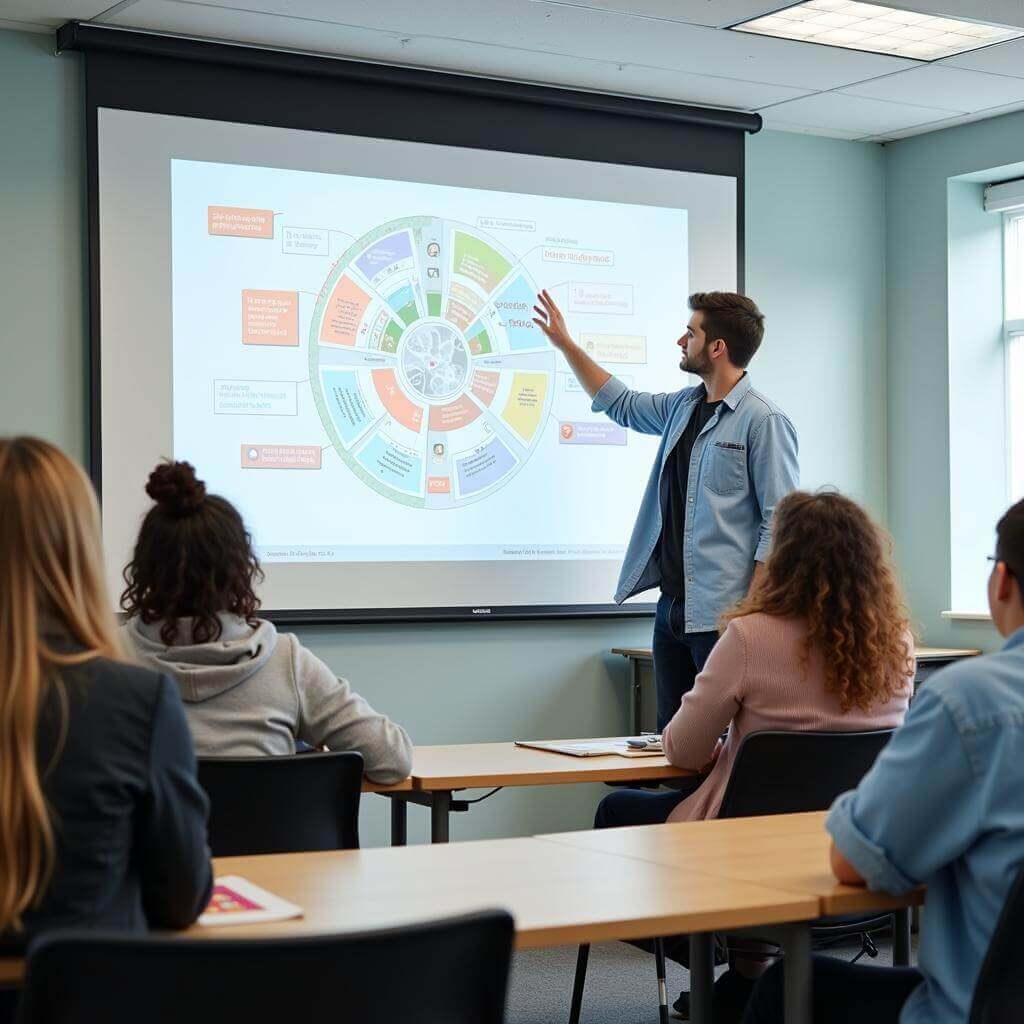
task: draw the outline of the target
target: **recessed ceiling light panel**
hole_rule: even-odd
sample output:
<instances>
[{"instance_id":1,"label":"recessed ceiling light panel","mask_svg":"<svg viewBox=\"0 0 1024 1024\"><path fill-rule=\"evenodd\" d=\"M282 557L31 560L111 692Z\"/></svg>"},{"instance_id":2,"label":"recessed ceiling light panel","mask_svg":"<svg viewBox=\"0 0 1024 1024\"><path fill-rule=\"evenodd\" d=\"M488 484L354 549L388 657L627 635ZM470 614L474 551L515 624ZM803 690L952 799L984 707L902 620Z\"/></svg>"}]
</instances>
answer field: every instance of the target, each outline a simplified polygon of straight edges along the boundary
<instances>
[{"instance_id":1,"label":"recessed ceiling light panel","mask_svg":"<svg viewBox=\"0 0 1024 1024\"><path fill-rule=\"evenodd\" d=\"M1007 40L1024 37L1021 29L900 10L857 0L804 0L806 1L732 27L738 31L817 43L926 61L932 61Z\"/></svg>"}]
</instances>

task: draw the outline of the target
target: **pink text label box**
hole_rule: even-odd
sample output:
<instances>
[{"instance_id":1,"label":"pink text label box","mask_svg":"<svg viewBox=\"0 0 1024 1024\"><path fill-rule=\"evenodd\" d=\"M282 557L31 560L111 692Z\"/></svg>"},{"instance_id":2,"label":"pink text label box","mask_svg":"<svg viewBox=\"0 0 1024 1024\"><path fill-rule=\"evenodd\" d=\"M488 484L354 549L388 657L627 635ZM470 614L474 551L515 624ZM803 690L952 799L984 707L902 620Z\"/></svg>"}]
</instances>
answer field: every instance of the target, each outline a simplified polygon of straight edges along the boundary
<instances>
[{"instance_id":1,"label":"pink text label box","mask_svg":"<svg viewBox=\"0 0 1024 1024\"><path fill-rule=\"evenodd\" d=\"M614 445L619 446L627 444L627 431L617 424L604 422L570 421L562 421L559 425L559 440L560 444L577 445Z\"/></svg>"},{"instance_id":2,"label":"pink text label box","mask_svg":"<svg viewBox=\"0 0 1024 1024\"><path fill-rule=\"evenodd\" d=\"M298 296L297 292L244 289L242 293L242 343L248 345L263 345L296 347L300 344L298 322Z\"/></svg>"},{"instance_id":3,"label":"pink text label box","mask_svg":"<svg viewBox=\"0 0 1024 1024\"><path fill-rule=\"evenodd\" d=\"M319 445L277 445L254 444L241 446L241 468L266 469L290 469L317 470L321 468L322 451Z\"/></svg>"},{"instance_id":4,"label":"pink text label box","mask_svg":"<svg viewBox=\"0 0 1024 1024\"><path fill-rule=\"evenodd\" d=\"M268 210L219 206L208 206L208 233L212 235L272 239L274 235L274 211Z\"/></svg>"}]
</instances>

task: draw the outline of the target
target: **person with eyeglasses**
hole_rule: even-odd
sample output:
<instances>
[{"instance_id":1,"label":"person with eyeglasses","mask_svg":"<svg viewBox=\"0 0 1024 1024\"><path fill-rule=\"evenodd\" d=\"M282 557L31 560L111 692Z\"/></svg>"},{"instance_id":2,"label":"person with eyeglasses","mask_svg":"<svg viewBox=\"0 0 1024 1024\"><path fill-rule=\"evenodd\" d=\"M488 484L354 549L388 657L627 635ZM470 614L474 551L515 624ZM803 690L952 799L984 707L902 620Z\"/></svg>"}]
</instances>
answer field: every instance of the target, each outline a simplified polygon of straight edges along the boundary
<instances>
[{"instance_id":1,"label":"person with eyeglasses","mask_svg":"<svg viewBox=\"0 0 1024 1024\"><path fill-rule=\"evenodd\" d=\"M838 797L825 823L833 839L832 868L838 881L899 895L924 883L927 892L918 968L871 967L822 956L814 959L813 1020L830 1024L860 1021L885 1024L963 1024L969 1019L974 988L1005 899L1024 861L1024 616L1024 500L1011 507L996 525L997 543L988 583L988 601L994 626L1007 641L999 652L955 664L932 676L919 690L904 723L856 789ZM782 974L777 964L762 977L746 1009L745 1024L783 1022Z\"/></svg>"}]
</instances>

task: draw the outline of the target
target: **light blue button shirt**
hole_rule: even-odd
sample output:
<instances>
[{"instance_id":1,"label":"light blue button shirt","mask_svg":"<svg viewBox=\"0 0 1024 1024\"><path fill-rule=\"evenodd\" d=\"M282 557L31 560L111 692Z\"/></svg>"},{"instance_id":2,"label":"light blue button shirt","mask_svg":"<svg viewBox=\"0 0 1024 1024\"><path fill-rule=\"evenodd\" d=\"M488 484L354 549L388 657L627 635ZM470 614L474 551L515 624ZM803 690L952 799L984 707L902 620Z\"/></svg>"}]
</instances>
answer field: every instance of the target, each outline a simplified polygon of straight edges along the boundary
<instances>
[{"instance_id":1,"label":"light blue button shirt","mask_svg":"<svg viewBox=\"0 0 1024 1024\"><path fill-rule=\"evenodd\" d=\"M685 632L714 631L722 614L746 594L756 561L765 561L771 544L771 518L779 500L799 485L797 431L783 412L753 388L748 373L726 397L696 439L689 463L684 544ZM661 477L667 459L706 392L703 385L673 393L652 394L630 390L614 376L595 395L592 407L627 428L662 438L624 561L614 599L617 603L659 584L661 571L653 555L662 530Z\"/></svg>"},{"instance_id":2,"label":"light blue button shirt","mask_svg":"<svg viewBox=\"0 0 1024 1024\"><path fill-rule=\"evenodd\" d=\"M968 659L933 675L919 691L904 722L857 789L837 798L826 823L838 848L873 889L900 894L924 882L928 886L918 961L925 978L904 1004L900 1024L963 1024L967 1021L975 984L1005 897L1024 860L1024 630L1016 630L998 654Z\"/></svg>"}]
</instances>

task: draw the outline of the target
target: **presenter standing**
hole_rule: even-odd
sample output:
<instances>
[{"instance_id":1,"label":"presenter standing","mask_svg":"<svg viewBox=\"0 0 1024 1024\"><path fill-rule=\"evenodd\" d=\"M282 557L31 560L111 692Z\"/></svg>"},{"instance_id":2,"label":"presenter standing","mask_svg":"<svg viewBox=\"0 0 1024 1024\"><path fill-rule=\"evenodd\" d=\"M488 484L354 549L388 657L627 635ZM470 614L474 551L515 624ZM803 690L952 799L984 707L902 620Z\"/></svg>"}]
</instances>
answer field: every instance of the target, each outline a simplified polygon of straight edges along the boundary
<instances>
[{"instance_id":1,"label":"presenter standing","mask_svg":"<svg viewBox=\"0 0 1024 1024\"><path fill-rule=\"evenodd\" d=\"M624 427L662 438L627 550L614 599L618 603L653 587L660 587L653 642L659 732L671 719L716 642L719 617L755 584L771 543L771 519L778 501L798 486L797 435L787 415L752 387L746 368L762 342L764 317L751 299L735 293L711 292L689 296L690 319L678 344L681 350L680 370L700 376L702 385L656 395L631 390L597 363L570 337L561 312L546 290L539 295L535 322L564 357L593 402L592 407Z\"/></svg>"}]
</instances>

